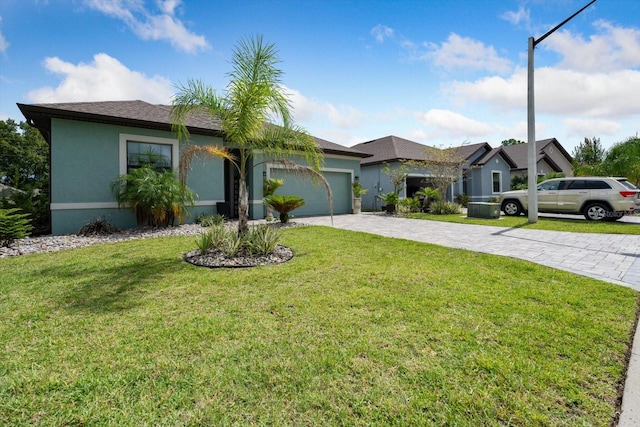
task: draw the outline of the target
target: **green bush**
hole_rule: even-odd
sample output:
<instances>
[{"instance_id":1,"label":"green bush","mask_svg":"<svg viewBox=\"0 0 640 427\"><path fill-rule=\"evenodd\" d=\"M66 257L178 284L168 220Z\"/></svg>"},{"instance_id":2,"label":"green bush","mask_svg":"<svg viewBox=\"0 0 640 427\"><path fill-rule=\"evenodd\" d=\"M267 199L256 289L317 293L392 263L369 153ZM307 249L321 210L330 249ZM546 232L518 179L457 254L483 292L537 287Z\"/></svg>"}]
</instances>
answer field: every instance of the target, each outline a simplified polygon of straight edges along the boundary
<instances>
[{"instance_id":1,"label":"green bush","mask_svg":"<svg viewBox=\"0 0 640 427\"><path fill-rule=\"evenodd\" d=\"M20 209L14 208L9 209L0 209L0 246L7 247L17 240L28 236L32 228L28 214L24 213L19 213Z\"/></svg>"},{"instance_id":2,"label":"green bush","mask_svg":"<svg viewBox=\"0 0 640 427\"><path fill-rule=\"evenodd\" d=\"M421 207L421 203L419 198L415 197L408 198L402 199L397 203L397 211L402 214L406 213L410 213L419 212Z\"/></svg>"},{"instance_id":3,"label":"green bush","mask_svg":"<svg viewBox=\"0 0 640 427\"><path fill-rule=\"evenodd\" d=\"M224 224L226 217L221 214L212 214L214 215L200 214L196 219L196 223L201 225L203 227L209 227Z\"/></svg>"},{"instance_id":4,"label":"green bush","mask_svg":"<svg viewBox=\"0 0 640 427\"><path fill-rule=\"evenodd\" d=\"M188 210L187 205L193 206L196 194L188 188L183 186L172 171L158 172L152 167L147 165L121 176L112 182L112 190L120 207L124 205L132 209L135 213L138 226L146 225L156 227L166 227L172 225L176 218L180 223Z\"/></svg>"},{"instance_id":5,"label":"green bush","mask_svg":"<svg viewBox=\"0 0 640 427\"><path fill-rule=\"evenodd\" d=\"M252 255L264 256L274 253L281 235L281 230L277 228L266 225L259 225L250 230L247 234L247 249Z\"/></svg>"},{"instance_id":6,"label":"green bush","mask_svg":"<svg viewBox=\"0 0 640 427\"><path fill-rule=\"evenodd\" d=\"M274 252L281 236L281 231L274 227L266 225L260 225L249 229L244 233L240 233L222 224L211 226L207 231L196 236L196 245L201 254L205 254L209 250L216 250L222 252L226 257L230 258L238 256L263 256L268 255Z\"/></svg>"},{"instance_id":7,"label":"green bush","mask_svg":"<svg viewBox=\"0 0 640 427\"><path fill-rule=\"evenodd\" d=\"M104 216L96 219L83 226L78 233L78 235L86 236L109 235L119 231L115 226L108 222Z\"/></svg>"},{"instance_id":8,"label":"green bush","mask_svg":"<svg viewBox=\"0 0 640 427\"><path fill-rule=\"evenodd\" d=\"M278 195L272 194L264 199L266 205L270 207L275 211L279 212L280 218L281 223L287 223L290 217L288 213L294 210L305 205L305 201L301 198L296 196L288 196Z\"/></svg>"},{"instance_id":9,"label":"green bush","mask_svg":"<svg viewBox=\"0 0 640 427\"><path fill-rule=\"evenodd\" d=\"M431 204L431 213L436 215L457 214L461 213L461 209L460 205L454 202L444 201L436 201Z\"/></svg>"},{"instance_id":10,"label":"green bush","mask_svg":"<svg viewBox=\"0 0 640 427\"><path fill-rule=\"evenodd\" d=\"M458 203L464 207L468 207L467 206L471 199L470 196L467 195L463 193L464 194L457 194L455 198L457 203Z\"/></svg>"}]
</instances>

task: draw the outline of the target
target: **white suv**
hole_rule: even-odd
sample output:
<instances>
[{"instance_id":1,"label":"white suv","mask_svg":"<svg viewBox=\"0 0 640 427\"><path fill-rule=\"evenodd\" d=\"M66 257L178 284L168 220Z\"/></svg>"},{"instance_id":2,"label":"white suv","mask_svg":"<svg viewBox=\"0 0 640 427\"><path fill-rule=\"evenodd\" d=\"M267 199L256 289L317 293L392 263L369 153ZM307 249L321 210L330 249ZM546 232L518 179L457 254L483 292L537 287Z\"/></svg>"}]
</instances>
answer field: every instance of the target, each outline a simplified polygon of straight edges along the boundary
<instances>
[{"instance_id":1,"label":"white suv","mask_svg":"<svg viewBox=\"0 0 640 427\"><path fill-rule=\"evenodd\" d=\"M636 210L640 212L640 190L625 178L605 177L566 177L551 179L540 183L537 188L538 206L538 212L550 213L583 214L587 220L609 220L614 221ZM502 193L500 197L501 208L505 215L514 216L527 212L528 207L527 198L528 190L516 190Z\"/></svg>"}]
</instances>

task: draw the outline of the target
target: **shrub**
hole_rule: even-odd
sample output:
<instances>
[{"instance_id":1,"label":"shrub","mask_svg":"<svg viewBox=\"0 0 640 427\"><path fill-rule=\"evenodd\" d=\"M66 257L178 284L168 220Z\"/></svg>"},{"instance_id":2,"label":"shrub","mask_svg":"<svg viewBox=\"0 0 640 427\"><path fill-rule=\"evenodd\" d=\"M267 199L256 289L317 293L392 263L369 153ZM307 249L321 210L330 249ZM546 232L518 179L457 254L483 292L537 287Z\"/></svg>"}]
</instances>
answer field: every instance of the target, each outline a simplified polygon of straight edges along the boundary
<instances>
[{"instance_id":1,"label":"shrub","mask_svg":"<svg viewBox=\"0 0 640 427\"><path fill-rule=\"evenodd\" d=\"M274 252L281 236L281 231L277 228L265 225L260 225L253 228L247 235L247 249L252 255L265 256Z\"/></svg>"},{"instance_id":2,"label":"shrub","mask_svg":"<svg viewBox=\"0 0 640 427\"><path fill-rule=\"evenodd\" d=\"M455 196L456 202L463 206L463 207L467 207L467 206L471 199L470 196L467 195L463 193L464 194L459 194Z\"/></svg>"},{"instance_id":3,"label":"shrub","mask_svg":"<svg viewBox=\"0 0 640 427\"><path fill-rule=\"evenodd\" d=\"M0 209L0 246L6 247L12 244L14 241L28 236L32 228L28 214L24 213L19 213L20 209L14 208L9 209Z\"/></svg>"},{"instance_id":4,"label":"shrub","mask_svg":"<svg viewBox=\"0 0 640 427\"><path fill-rule=\"evenodd\" d=\"M408 213L419 212L421 207L421 203L418 197L414 197L412 198L407 198L399 200L397 207L397 211L400 213Z\"/></svg>"},{"instance_id":5,"label":"shrub","mask_svg":"<svg viewBox=\"0 0 640 427\"><path fill-rule=\"evenodd\" d=\"M431 204L431 213L438 215L453 214L457 214L461 213L461 208L459 204L453 202L445 201L436 201Z\"/></svg>"},{"instance_id":6,"label":"shrub","mask_svg":"<svg viewBox=\"0 0 640 427\"><path fill-rule=\"evenodd\" d=\"M200 254L205 254L209 249L213 247L213 235L212 230L208 230L196 236L195 241L196 241L196 245L200 252Z\"/></svg>"},{"instance_id":7,"label":"shrub","mask_svg":"<svg viewBox=\"0 0 640 427\"><path fill-rule=\"evenodd\" d=\"M96 219L83 226L78 233L78 235L86 236L109 235L119 231L115 226L111 224L103 216Z\"/></svg>"},{"instance_id":8,"label":"shrub","mask_svg":"<svg viewBox=\"0 0 640 427\"><path fill-rule=\"evenodd\" d=\"M289 219L289 212L294 210L305 205L305 201L301 198L296 196L285 196L272 194L264 199L266 204L274 210L280 213L280 219L281 223L287 223Z\"/></svg>"},{"instance_id":9,"label":"shrub","mask_svg":"<svg viewBox=\"0 0 640 427\"><path fill-rule=\"evenodd\" d=\"M200 224L203 227L209 227L224 224L226 217L221 214L215 214L211 215L201 214L196 219L196 223Z\"/></svg>"},{"instance_id":10,"label":"shrub","mask_svg":"<svg viewBox=\"0 0 640 427\"><path fill-rule=\"evenodd\" d=\"M183 186L172 171L158 172L152 167L147 165L132 171L114 180L112 184L112 190L120 206L125 205L130 207L135 213L138 226L146 225L157 227L166 227L172 225L176 217L180 223L184 215L188 211L187 204L193 206L195 195L189 188Z\"/></svg>"}]
</instances>

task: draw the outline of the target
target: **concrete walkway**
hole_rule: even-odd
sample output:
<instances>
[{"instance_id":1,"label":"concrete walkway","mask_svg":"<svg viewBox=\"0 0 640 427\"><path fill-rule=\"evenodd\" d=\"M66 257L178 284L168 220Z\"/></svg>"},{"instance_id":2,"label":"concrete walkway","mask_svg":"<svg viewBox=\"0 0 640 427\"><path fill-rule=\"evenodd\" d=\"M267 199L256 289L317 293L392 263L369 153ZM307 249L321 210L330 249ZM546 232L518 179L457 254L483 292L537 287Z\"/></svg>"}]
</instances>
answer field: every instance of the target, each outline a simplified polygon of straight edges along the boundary
<instances>
[{"instance_id":1,"label":"concrete walkway","mask_svg":"<svg viewBox=\"0 0 640 427\"><path fill-rule=\"evenodd\" d=\"M640 291L640 235L588 234L498 227L415 220L379 214L335 215L333 227L435 244L443 246L517 258L624 286ZM621 414L618 427L640 426L640 329L636 329L623 397ZM331 226L330 217L308 217L300 220L306 224ZM640 217L628 217L625 221L637 223L640 228Z\"/></svg>"}]
</instances>

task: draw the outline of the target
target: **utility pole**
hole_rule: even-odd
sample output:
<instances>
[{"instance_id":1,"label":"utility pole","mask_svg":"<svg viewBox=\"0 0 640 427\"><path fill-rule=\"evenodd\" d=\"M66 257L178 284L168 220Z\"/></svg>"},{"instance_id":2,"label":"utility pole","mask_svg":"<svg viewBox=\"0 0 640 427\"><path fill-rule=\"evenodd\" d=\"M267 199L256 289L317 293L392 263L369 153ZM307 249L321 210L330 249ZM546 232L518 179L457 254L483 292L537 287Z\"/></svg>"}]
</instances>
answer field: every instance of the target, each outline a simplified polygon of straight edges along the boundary
<instances>
[{"instance_id":1,"label":"utility pole","mask_svg":"<svg viewBox=\"0 0 640 427\"><path fill-rule=\"evenodd\" d=\"M575 13L542 36L536 40L532 36L528 40L528 95L527 110L528 132L528 223L536 223L538 220L537 178L537 153L535 135L535 114L534 79L534 50L537 45L596 1L597 0L593 0Z\"/></svg>"}]
</instances>

